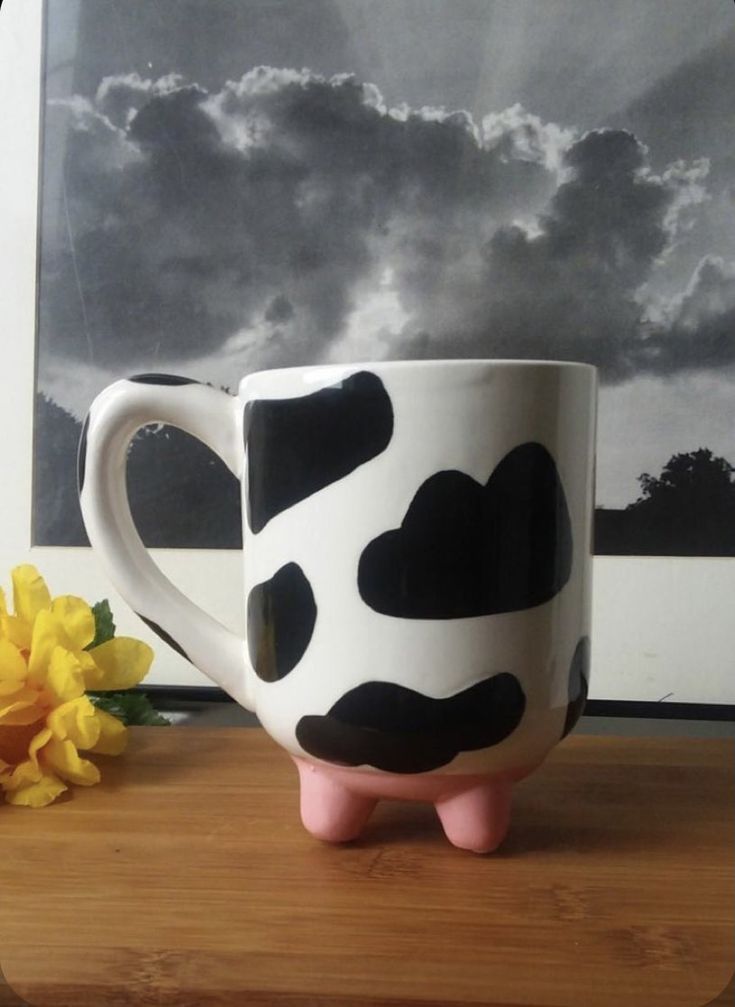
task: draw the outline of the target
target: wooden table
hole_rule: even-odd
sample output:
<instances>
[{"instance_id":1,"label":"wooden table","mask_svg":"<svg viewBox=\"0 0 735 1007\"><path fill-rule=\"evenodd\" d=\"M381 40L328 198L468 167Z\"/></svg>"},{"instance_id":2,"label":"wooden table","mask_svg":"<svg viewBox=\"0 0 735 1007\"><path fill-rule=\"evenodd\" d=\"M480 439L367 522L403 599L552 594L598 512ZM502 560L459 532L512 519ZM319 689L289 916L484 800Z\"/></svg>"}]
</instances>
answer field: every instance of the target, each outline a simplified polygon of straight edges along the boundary
<instances>
[{"instance_id":1,"label":"wooden table","mask_svg":"<svg viewBox=\"0 0 735 1007\"><path fill-rule=\"evenodd\" d=\"M148 1005L319 1007L476 1004L572 1007L691 1007L732 999L716 999L733 974L733 745L730 741L569 737L545 765L517 788L512 832L498 853L482 857L456 850L445 842L431 807L398 803L380 805L361 841L340 848L321 844L302 831L297 812L296 773L289 759L259 729L134 728L127 754L103 761L103 783L40 811L0 806L0 964L11 989L0 984L0 1004L27 1002L52 1007Z\"/></svg>"}]
</instances>

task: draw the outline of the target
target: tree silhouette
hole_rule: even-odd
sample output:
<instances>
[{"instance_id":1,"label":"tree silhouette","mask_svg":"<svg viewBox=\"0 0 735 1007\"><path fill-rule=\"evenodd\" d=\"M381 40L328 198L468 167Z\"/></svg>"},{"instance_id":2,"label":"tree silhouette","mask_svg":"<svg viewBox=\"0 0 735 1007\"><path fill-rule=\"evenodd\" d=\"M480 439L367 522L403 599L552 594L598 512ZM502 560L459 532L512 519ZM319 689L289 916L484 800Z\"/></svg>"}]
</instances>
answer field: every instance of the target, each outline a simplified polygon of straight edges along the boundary
<instances>
[{"instance_id":1,"label":"tree silhouette","mask_svg":"<svg viewBox=\"0 0 735 1007\"><path fill-rule=\"evenodd\" d=\"M238 483L221 461L202 444L177 428L154 426L142 429L134 439L129 455L128 480L132 513L146 545L177 548L238 548L242 545ZM735 466L704 447L694 451L672 455L658 476L643 472L639 478L641 496L624 510L597 509L595 517L595 552L610 555L668 555L735 556ZM76 454L81 428L80 422L41 392L36 397L34 449L33 536L34 545L76 546L88 544L82 521L76 490Z\"/></svg>"},{"instance_id":2,"label":"tree silhouette","mask_svg":"<svg viewBox=\"0 0 735 1007\"><path fill-rule=\"evenodd\" d=\"M32 538L34 545L75 546L88 544L78 500L76 480L76 458L81 429L80 422L46 395L38 393L36 397L34 443L33 504Z\"/></svg>"},{"instance_id":3,"label":"tree silhouette","mask_svg":"<svg viewBox=\"0 0 735 1007\"><path fill-rule=\"evenodd\" d=\"M149 546L174 548L239 549L242 543L239 483L216 455L190 435L176 428L156 425L145 427L135 435L129 451L127 477L131 510L142 539ZM76 478L76 455L82 427L77 419L44 394L39 393L36 398L34 445L33 545L74 546L88 545L78 500Z\"/></svg>"},{"instance_id":4,"label":"tree silhouette","mask_svg":"<svg viewBox=\"0 0 735 1007\"><path fill-rule=\"evenodd\" d=\"M134 438L129 451L127 477L131 510L137 527L145 544L152 547L184 548L237 549L242 545L239 483L218 457L199 440L175 427L155 425L142 428Z\"/></svg>"},{"instance_id":5,"label":"tree silhouette","mask_svg":"<svg viewBox=\"0 0 735 1007\"><path fill-rule=\"evenodd\" d=\"M676 454L666 463L659 478L644 472L639 478L642 494L636 501L628 506L629 510L639 509L644 506L662 509L674 507L677 511L710 509L723 507L730 508L735 504L735 468L724 458L714 456L710 449L700 448L694 452Z\"/></svg>"},{"instance_id":6,"label":"tree silhouette","mask_svg":"<svg viewBox=\"0 0 735 1007\"><path fill-rule=\"evenodd\" d=\"M674 454L664 466L659 477L644 472L639 478L641 496L626 508L626 535L631 553L665 555L735 555L735 468L724 458L716 456L708 448L699 448L693 452Z\"/></svg>"}]
</instances>

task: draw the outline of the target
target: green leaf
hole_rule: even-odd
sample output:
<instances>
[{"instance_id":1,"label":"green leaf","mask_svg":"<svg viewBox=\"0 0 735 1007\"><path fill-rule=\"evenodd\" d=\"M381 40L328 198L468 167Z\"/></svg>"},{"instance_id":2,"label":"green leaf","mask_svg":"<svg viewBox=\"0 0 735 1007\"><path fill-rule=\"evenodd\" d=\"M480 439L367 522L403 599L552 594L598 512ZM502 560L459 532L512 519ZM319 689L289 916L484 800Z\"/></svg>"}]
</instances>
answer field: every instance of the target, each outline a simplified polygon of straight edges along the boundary
<instances>
[{"instance_id":1,"label":"green leaf","mask_svg":"<svg viewBox=\"0 0 735 1007\"><path fill-rule=\"evenodd\" d=\"M90 650L112 639L115 634L115 626L108 600L104 599L93 606L92 610L95 621L95 636L92 642L86 649Z\"/></svg>"},{"instance_id":2,"label":"green leaf","mask_svg":"<svg viewBox=\"0 0 735 1007\"><path fill-rule=\"evenodd\" d=\"M170 721L156 711L146 694L133 689L115 693L99 693L91 692L87 693L94 705L116 717L129 726L170 726Z\"/></svg>"}]
</instances>

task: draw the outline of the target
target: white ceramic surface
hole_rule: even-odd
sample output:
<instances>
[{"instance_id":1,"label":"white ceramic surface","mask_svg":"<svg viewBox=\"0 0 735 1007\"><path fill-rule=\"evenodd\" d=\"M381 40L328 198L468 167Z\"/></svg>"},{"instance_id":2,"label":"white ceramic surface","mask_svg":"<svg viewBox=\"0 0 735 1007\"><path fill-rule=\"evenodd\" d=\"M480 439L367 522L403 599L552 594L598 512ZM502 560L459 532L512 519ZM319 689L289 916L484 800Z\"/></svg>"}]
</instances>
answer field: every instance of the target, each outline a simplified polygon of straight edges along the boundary
<instances>
[{"instance_id":1,"label":"white ceramic surface","mask_svg":"<svg viewBox=\"0 0 735 1007\"><path fill-rule=\"evenodd\" d=\"M495 773L538 762L563 735L570 704L570 667L580 640L589 637L596 386L595 368L573 363L497 361L426 361L319 366L253 373L242 380L237 398L196 383L171 384L165 375L119 381L100 394L91 407L80 456L84 477L80 500L88 535L112 582L131 606L176 642L193 663L243 705L255 710L270 735L294 755L313 757L296 738L300 719L324 717L343 696L368 682L388 682L437 701L457 695L492 675L512 675L523 690L524 706L519 724L500 742L460 753L429 771L456 774ZM554 462L571 526L571 565L560 589L545 601L511 611L432 618L386 614L367 604L357 580L361 557L369 544L402 524L418 490L439 473L461 473L475 481L478 494L502 460L522 445L538 445ZM141 425L154 422L174 424L206 442L242 481L246 604L251 592L290 564L297 564L311 592L316 612L306 647L288 673L270 682L254 673L247 645L186 599L154 566L135 531L126 496L124 473L129 440ZM360 417L375 406L374 390L380 386L380 407L389 402L391 428L369 458L314 492L272 513L257 532L246 518L264 469L272 465L271 484L285 478L280 466L311 456L309 397L326 389L335 402L335 426L315 427L325 439L325 454L351 452L350 439L373 436ZM339 389L349 392L356 374L370 377L367 398L345 396L343 424ZM289 621L261 633L263 648L280 646ZM289 401L301 400L306 421L288 419ZM295 442L284 449L284 436L295 429ZM481 559L491 575L492 555ZM275 402L277 416L262 405Z\"/></svg>"}]
</instances>

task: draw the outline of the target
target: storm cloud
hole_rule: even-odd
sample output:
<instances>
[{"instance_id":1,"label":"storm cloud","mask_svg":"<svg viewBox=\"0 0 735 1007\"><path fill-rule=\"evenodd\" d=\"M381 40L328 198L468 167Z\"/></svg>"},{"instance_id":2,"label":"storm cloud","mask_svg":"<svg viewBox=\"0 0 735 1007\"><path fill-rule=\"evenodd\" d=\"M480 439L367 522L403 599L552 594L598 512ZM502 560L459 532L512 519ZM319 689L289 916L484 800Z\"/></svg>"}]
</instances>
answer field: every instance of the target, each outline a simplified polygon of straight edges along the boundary
<instances>
[{"instance_id":1,"label":"storm cloud","mask_svg":"<svg viewBox=\"0 0 735 1007\"><path fill-rule=\"evenodd\" d=\"M735 263L728 263L718 256L708 255L700 261L689 284L683 293L672 298L663 310L659 323L653 325L642 352L648 370L660 374L671 374L686 370L703 369L716 369L735 365Z\"/></svg>"},{"instance_id":2,"label":"storm cloud","mask_svg":"<svg viewBox=\"0 0 735 1007\"><path fill-rule=\"evenodd\" d=\"M687 287L653 312L647 286L706 197L706 164L675 164L655 174L646 149L633 134L621 129L580 133L539 119L517 105L476 122L467 112L387 106L377 88L347 75L325 78L304 70L258 67L214 93L174 75L151 81L134 74L103 79L94 98L57 102L47 112L69 125L65 164L64 226L44 251L41 309L51 321L53 355L107 369L144 369L157 360L195 361L213 354L226 354L245 368L379 357L475 356L554 357L596 362L607 381L731 362L735 355L732 267L709 256Z\"/></svg>"}]
</instances>

